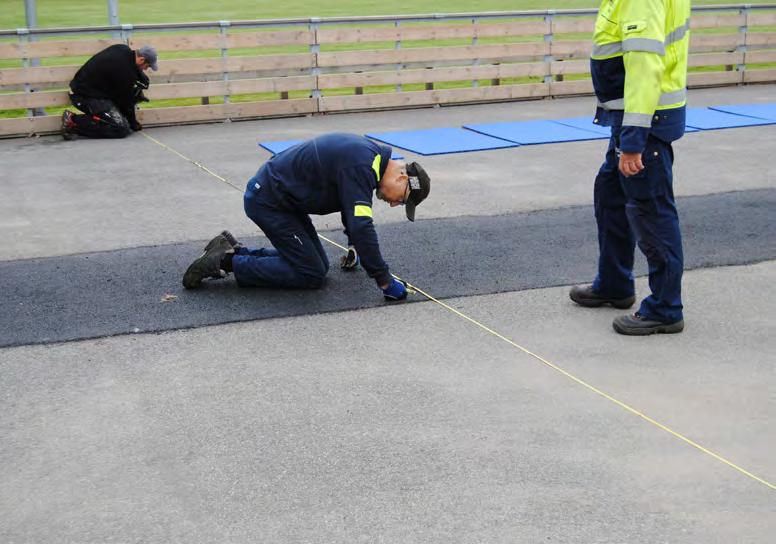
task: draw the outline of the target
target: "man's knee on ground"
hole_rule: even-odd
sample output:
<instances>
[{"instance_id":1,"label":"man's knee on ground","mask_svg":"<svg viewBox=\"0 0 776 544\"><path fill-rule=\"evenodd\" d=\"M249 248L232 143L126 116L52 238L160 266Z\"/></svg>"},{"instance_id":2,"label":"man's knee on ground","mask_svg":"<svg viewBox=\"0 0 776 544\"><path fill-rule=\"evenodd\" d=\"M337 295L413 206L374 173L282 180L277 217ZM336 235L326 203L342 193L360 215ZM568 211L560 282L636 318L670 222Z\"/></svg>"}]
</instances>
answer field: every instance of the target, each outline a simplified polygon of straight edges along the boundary
<instances>
[{"instance_id":1,"label":"man's knee on ground","mask_svg":"<svg viewBox=\"0 0 776 544\"><path fill-rule=\"evenodd\" d=\"M312 289L318 289L324 286L326 274L325 271L322 273L317 273L309 274L311 273L301 274L302 286L303 288Z\"/></svg>"}]
</instances>

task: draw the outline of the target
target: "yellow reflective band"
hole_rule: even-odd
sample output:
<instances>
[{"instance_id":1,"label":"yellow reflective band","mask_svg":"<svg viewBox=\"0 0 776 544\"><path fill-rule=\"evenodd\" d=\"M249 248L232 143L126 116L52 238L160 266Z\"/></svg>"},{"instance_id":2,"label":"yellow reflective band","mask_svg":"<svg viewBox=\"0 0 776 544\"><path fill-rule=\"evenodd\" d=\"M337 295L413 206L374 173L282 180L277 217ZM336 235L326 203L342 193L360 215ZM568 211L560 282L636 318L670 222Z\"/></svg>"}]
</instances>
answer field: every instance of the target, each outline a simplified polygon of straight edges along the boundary
<instances>
[{"instance_id":1,"label":"yellow reflective band","mask_svg":"<svg viewBox=\"0 0 776 544\"><path fill-rule=\"evenodd\" d=\"M381 177L380 173L381 159L381 155L377 154L374 159L372 164L372 168L375 172L377 181L379 181ZM371 217L371 210L369 216Z\"/></svg>"},{"instance_id":2,"label":"yellow reflective band","mask_svg":"<svg viewBox=\"0 0 776 544\"><path fill-rule=\"evenodd\" d=\"M354 212L354 217L373 217L373 215L371 207L364 205L355 205Z\"/></svg>"}]
</instances>

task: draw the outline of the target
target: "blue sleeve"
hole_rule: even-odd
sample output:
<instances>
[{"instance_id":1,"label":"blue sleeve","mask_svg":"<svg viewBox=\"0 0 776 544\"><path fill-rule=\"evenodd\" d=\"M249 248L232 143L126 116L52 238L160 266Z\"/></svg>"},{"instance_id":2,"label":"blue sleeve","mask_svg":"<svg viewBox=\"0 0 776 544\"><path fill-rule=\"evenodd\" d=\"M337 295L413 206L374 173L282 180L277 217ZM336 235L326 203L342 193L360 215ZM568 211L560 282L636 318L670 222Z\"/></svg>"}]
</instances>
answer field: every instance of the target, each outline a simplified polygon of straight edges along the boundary
<instances>
[{"instance_id":1,"label":"blue sleeve","mask_svg":"<svg viewBox=\"0 0 776 544\"><path fill-rule=\"evenodd\" d=\"M650 128L635 126L627 126L623 125L620 137L620 150L627 153L641 153L645 148L650 132Z\"/></svg>"},{"instance_id":2,"label":"blue sleeve","mask_svg":"<svg viewBox=\"0 0 776 544\"><path fill-rule=\"evenodd\" d=\"M392 277L388 267L381 255L372 216L372 196L376 182L374 171L367 166L357 166L340 171L340 196L342 208L341 213L346 234L350 244L354 246L360 259L361 264L370 277L374 278L379 286L390 282Z\"/></svg>"}]
</instances>

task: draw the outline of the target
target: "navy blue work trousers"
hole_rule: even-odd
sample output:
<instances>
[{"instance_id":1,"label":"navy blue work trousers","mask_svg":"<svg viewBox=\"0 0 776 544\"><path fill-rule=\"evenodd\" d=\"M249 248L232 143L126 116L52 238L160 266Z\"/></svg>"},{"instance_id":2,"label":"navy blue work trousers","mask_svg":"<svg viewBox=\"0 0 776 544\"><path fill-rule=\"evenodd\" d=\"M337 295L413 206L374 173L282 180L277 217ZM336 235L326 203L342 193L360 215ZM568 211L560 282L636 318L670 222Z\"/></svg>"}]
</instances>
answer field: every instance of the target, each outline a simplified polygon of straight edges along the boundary
<instances>
[{"instance_id":1,"label":"navy blue work trousers","mask_svg":"<svg viewBox=\"0 0 776 544\"><path fill-rule=\"evenodd\" d=\"M323 284L325 276L329 268L329 262L316 231L308 215L294 211L276 195L267 180L263 166L259 171L248 183L244 197L244 206L246 214L263 232L274 247L257 249L241 248L233 257L233 271L239 286L248 287L320 288Z\"/></svg>"},{"instance_id":2,"label":"navy blue work trousers","mask_svg":"<svg viewBox=\"0 0 776 544\"><path fill-rule=\"evenodd\" d=\"M642 158L645 168L637 175L626 177L618 171L618 155L619 133L615 130L609 144L605 160L595 180L594 193L595 214L598 227L599 254L598 273L593 285L594 291L615 298L624 298L634 295L633 266L636 243L647 259L651 294L642 301L638 312L646 318L669 324L682 320L681 282L683 270L683 255L681 234L672 185L673 150L670 144L650 136Z\"/></svg>"}]
</instances>

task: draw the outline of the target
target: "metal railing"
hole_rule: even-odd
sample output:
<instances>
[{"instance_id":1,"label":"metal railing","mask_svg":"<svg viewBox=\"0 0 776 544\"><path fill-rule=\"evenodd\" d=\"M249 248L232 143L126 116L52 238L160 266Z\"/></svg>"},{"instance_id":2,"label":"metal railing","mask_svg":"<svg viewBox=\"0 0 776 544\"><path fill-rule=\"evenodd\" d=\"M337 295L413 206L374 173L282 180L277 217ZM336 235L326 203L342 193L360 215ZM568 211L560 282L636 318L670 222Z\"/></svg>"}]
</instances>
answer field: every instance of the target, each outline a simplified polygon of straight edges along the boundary
<instances>
[{"instance_id":1,"label":"metal railing","mask_svg":"<svg viewBox=\"0 0 776 544\"><path fill-rule=\"evenodd\" d=\"M187 114L159 111L171 108L142 108L150 124L306 114L310 113L533 98L590 93L584 46L590 39L579 39L579 28L589 33L597 9L578 9L351 17L309 18L227 21L0 30L0 58L21 60L22 68L0 69L0 89L14 89L16 99L0 96L0 109L29 108L27 119L35 121L33 107L66 105L67 95L63 90L77 65L33 68L33 55L71 57L88 54L83 47L97 47L101 38L117 39L125 43L156 39L172 48L162 57L166 68L153 78L158 98L201 97L201 107L185 106ZM776 66L776 4L729 4L694 7L692 13L704 29L720 24L730 31L704 35L694 66L711 67L724 64L723 72L695 74L695 85L725 85L776 80L776 70L747 70L747 63ZM306 50L306 54L267 54L264 45L252 46L251 58L230 54L230 47L240 49L241 34L255 30L261 44L269 44L282 52L288 43L291 51ZM281 99L253 103L253 108L229 104L235 96L255 94L259 89L274 88L276 83ZM0 121L0 135L49 130L55 126L55 119L27 124ZM353 94L344 96L332 92L341 81L348 81ZM419 82L428 73L424 92L401 86ZM203 51L200 59L183 59L182 50ZM378 80L383 89L366 96L363 89ZM46 87L60 91L42 91L25 100L22 93ZM448 82L465 83L468 78L471 89L444 87ZM305 99L289 100L289 90L304 92ZM749 32L752 21L764 28L767 32ZM368 52L359 45L386 41ZM297 57L278 62L276 70L267 67L282 57ZM39 77L43 69L51 71L49 79ZM467 45L450 45L450 36ZM504 38L498 46L485 38ZM213 47L220 63L204 62L213 59ZM209 97L224 101L211 106ZM76 40L58 42L57 36ZM74 55L73 43L82 52ZM394 92L384 92L386 83ZM536 53L527 52L534 43Z\"/></svg>"}]
</instances>

